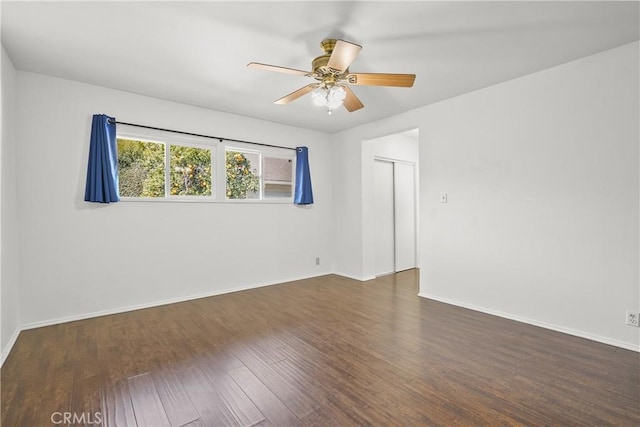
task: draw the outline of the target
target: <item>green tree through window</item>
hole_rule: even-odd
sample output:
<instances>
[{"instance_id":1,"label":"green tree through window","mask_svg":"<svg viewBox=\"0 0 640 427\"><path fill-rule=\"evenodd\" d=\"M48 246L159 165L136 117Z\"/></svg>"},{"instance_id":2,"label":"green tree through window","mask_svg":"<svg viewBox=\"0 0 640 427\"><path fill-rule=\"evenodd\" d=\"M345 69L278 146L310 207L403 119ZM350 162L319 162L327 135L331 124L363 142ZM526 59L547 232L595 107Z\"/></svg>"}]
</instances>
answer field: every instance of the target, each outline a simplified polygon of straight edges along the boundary
<instances>
[{"instance_id":1,"label":"green tree through window","mask_svg":"<svg viewBox=\"0 0 640 427\"><path fill-rule=\"evenodd\" d=\"M259 191L260 185L260 180L256 170L251 168L251 162L243 153L234 151L226 151L226 196L230 199L246 199L248 194Z\"/></svg>"},{"instance_id":2,"label":"green tree through window","mask_svg":"<svg viewBox=\"0 0 640 427\"><path fill-rule=\"evenodd\" d=\"M119 188L121 197L164 197L164 144L151 142L146 142L119 138L117 141L118 147Z\"/></svg>"},{"instance_id":3,"label":"green tree through window","mask_svg":"<svg viewBox=\"0 0 640 427\"><path fill-rule=\"evenodd\" d=\"M118 163L120 180L120 195L124 197L165 197L165 148L167 144L118 138ZM170 163L170 195L208 196L212 195L211 150L207 148L202 148L178 145L169 145Z\"/></svg>"},{"instance_id":4,"label":"green tree through window","mask_svg":"<svg viewBox=\"0 0 640 427\"><path fill-rule=\"evenodd\" d=\"M170 145L170 171L171 195L183 195L210 196L212 192L211 153L210 149L174 145Z\"/></svg>"}]
</instances>

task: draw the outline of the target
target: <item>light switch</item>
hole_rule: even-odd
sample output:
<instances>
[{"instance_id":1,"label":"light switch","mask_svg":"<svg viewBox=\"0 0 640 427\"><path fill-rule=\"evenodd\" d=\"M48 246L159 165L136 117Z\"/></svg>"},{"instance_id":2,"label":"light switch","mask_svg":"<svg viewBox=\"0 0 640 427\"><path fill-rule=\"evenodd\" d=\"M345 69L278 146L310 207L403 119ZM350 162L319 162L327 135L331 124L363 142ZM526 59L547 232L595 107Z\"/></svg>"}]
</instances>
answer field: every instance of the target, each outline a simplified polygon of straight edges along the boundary
<instances>
[{"instance_id":1,"label":"light switch","mask_svg":"<svg viewBox=\"0 0 640 427\"><path fill-rule=\"evenodd\" d=\"M443 203L447 203L447 193L442 193L440 197L440 202Z\"/></svg>"}]
</instances>

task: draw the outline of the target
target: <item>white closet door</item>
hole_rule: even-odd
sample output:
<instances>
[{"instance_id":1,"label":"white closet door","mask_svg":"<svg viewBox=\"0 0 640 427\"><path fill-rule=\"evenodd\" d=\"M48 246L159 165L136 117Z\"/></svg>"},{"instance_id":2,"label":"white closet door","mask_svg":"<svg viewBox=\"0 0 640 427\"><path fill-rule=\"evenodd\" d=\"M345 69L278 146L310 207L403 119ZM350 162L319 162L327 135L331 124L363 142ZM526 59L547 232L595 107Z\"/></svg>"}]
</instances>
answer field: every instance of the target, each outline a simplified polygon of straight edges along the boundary
<instances>
[{"instance_id":1,"label":"white closet door","mask_svg":"<svg viewBox=\"0 0 640 427\"><path fill-rule=\"evenodd\" d=\"M394 199L394 164L390 162L374 160L374 180L375 224L375 275L381 275L395 272L395 262Z\"/></svg>"},{"instance_id":2,"label":"white closet door","mask_svg":"<svg viewBox=\"0 0 640 427\"><path fill-rule=\"evenodd\" d=\"M416 254L416 221L415 214L416 210L415 199L415 168L413 164L398 163L394 163L394 177L395 209L394 217L395 219L395 271L401 271L417 267Z\"/></svg>"}]
</instances>

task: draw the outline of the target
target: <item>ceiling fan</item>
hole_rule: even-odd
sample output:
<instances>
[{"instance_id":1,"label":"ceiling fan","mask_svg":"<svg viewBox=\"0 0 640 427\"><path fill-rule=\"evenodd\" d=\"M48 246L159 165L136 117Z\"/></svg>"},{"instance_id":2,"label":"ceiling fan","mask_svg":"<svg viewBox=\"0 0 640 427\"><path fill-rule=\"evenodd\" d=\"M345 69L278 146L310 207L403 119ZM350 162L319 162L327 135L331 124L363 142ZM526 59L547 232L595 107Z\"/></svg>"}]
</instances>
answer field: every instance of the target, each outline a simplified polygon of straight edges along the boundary
<instances>
[{"instance_id":1,"label":"ceiling fan","mask_svg":"<svg viewBox=\"0 0 640 427\"><path fill-rule=\"evenodd\" d=\"M361 50L362 46L342 40L327 39L319 43L324 53L312 60L312 71L307 71L266 64L251 62L246 66L253 68L315 78L317 83L312 83L297 90L275 101L276 104L287 104L310 92L315 105L327 108L328 115L342 104L350 113L365 107L348 85L384 86L397 87L412 87L415 79L415 74L361 73L353 73L349 71L349 67Z\"/></svg>"}]
</instances>

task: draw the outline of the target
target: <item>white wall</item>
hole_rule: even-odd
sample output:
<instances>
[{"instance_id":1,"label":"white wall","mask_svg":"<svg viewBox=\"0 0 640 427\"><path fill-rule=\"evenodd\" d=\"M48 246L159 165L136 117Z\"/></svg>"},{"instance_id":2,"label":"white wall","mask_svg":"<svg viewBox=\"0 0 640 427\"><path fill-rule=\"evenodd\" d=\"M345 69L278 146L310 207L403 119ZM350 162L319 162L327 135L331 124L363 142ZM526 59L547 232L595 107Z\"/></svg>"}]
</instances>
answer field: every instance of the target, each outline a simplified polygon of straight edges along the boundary
<instances>
[{"instance_id":1,"label":"white wall","mask_svg":"<svg viewBox=\"0 0 640 427\"><path fill-rule=\"evenodd\" d=\"M639 193L639 43L635 43L334 135L334 146L342 155L335 158L334 170L339 173L334 184L336 232L335 238L336 258L347 257L342 268L356 276L364 272L363 200L340 202L349 198L340 184L348 181L347 191L357 195L363 179L347 165L359 156L362 140L413 127L420 128L420 221L421 295L629 348L640 349L640 330L624 325L625 309L640 310ZM439 203L439 193L449 193L448 204ZM348 255L340 248L350 248Z\"/></svg>"},{"instance_id":2,"label":"white wall","mask_svg":"<svg viewBox=\"0 0 640 427\"><path fill-rule=\"evenodd\" d=\"M332 211L331 160L330 145L325 134L74 82L25 72L19 72L18 122L20 141L18 152L18 186L21 217L21 323L28 327L46 323L202 295L328 273L333 270L329 231ZM111 205L90 204L83 201L91 117L95 113L106 113L124 121L238 139L288 146L307 145L309 149L315 204L306 208L285 204L260 204L124 202ZM315 266L315 257L321 257L321 266Z\"/></svg>"},{"instance_id":3,"label":"white wall","mask_svg":"<svg viewBox=\"0 0 640 427\"><path fill-rule=\"evenodd\" d=\"M361 186L362 182L362 160L360 140L350 139L340 133L334 135L332 139L333 155L333 171L334 175L333 188L334 203L333 222L333 238L334 270L337 274L359 280L364 280L370 278L364 274L363 263L364 249L362 214L363 199Z\"/></svg>"},{"instance_id":4,"label":"white wall","mask_svg":"<svg viewBox=\"0 0 640 427\"><path fill-rule=\"evenodd\" d=\"M2 142L0 148L0 166L1 170L0 179L0 201L1 205L0 214L0 255L0 309L1 315L0 340L2 352L0 362L4 361L17 337L19 330L18 277L18 228L16 182L16 136L15 121L16 91L16 70L2 47L1 58L1 83L2 103L1 132Z\"/></svg>"},{"instance_id":5,"label":"white wall","mask_svg":"<svg viewBox=\"0 0 640 427\"><path fill-rule=\"evenodd\" d=\"M372 157L377 157L419 164L419 148L418 139L409 135L410 132L402 132L363 141L363 151L367 154L370 161L373 161Z\"/></svg>"}]
</instances>

